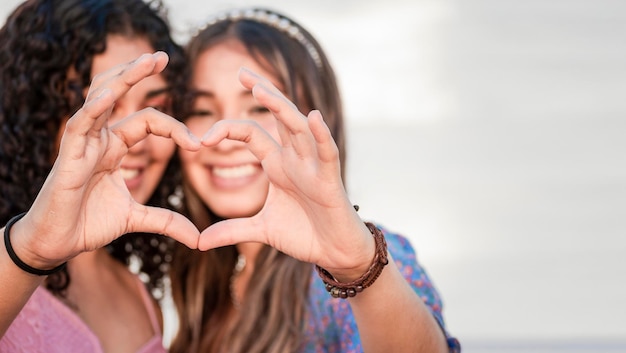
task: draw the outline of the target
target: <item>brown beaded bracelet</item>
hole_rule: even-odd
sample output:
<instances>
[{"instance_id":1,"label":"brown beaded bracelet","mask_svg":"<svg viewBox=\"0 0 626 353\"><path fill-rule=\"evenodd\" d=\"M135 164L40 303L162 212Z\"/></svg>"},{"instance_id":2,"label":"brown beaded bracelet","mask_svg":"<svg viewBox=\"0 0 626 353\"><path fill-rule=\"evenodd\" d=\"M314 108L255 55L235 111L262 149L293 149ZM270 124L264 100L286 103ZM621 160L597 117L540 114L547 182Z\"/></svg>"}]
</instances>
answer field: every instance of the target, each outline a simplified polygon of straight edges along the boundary
<instances>
[{"instance_id":1,"label":"brown beaded bracelet","mask_svg":"<svg viewBox=\"0 0 626 353\"><path fill-rule=\"evenodd\" d=\"M376 245L376 249L374 258L368 270L356 280L346 283L339 282L325 269L317 265L315 266L318 273L325 285L326 290L335 298L340 298L344 299L349 297L353 297L367 288L372 285L381 273L384 267L389 263L387 251L387 246L383 232L370 222L364 222L374 237Z\"/></svg>"}]
</instances>

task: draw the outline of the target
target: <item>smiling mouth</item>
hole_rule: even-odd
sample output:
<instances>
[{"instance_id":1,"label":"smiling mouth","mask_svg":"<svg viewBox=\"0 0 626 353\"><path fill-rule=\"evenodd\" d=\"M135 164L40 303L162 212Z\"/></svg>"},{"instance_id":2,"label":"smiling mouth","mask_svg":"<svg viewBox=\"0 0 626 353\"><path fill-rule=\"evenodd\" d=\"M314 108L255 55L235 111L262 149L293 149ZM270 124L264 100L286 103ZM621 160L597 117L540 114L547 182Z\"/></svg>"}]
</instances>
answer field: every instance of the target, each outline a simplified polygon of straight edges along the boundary
<instances>
[{"instance_id":1,"label":"smiling mouth","mask_svg":"<svg viewBox=\"0 0 626 353\"><path fill-rule=\"evenodd\" d=\"M217 177L225 179L231 179L247 177L254 175L256 172L256 167L252 164L247 164L231 167L220 167L214 166L212 169L212 173Z\"/></svg>"},{"instance_id":2,"label":"smiling mouth","mask_svg":"<svg viewBox=\"0 0 626 353\"><path fill-rule=\"evenodd\" d=\"M140 170L136 168L132 169L120 168L120 171L122 176L124 180L131 180L135 178L140 175Z\"/></svg>"}]
</instances>

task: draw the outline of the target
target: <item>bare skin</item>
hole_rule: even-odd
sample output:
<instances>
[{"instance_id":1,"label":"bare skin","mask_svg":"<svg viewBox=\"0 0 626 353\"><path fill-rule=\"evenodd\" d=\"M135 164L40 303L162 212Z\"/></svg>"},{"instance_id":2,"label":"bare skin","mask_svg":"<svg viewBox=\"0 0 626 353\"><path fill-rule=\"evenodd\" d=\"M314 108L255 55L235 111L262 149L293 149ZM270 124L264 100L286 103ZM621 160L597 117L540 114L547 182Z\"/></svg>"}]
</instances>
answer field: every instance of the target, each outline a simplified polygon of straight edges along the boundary
<instances>
[{"instance_id":1,"label":"bare skin","mask_svg":"<svg viewBox=\"0 0 626 353\"><path fill-rule=\"evenodd\" d=\"M263 117L248 119L233 113L242 94L227 84L221 86L217 83L201 88L214 101L207 104L208 108L222 111L223 117L214 120L202 139L204 159L182 151L184 165L197 159L199 165L210 164L219 158L209 154L232 153L228 156L240 156L241 163L230 174L244 170L252 171L252 161L232 151L245 148L260 162L269 186L260 201L260 205L247 205L240 207L229 207L226 196L210 206L223 210L228 219L215 224L202 232L199 244L201 250L227 245L235 245L247 257L247 263L253 263L259 251L258 243L267 244L299 260L320 265L329 271L340 281L347 282L357 278L366 272L371 263L375 250L373 237L352 206L342 183L338 149L320 113L316 110L304 117L271 81L243 68L239 73L239 80L261 105L269 110L275 119L272 125ZM355 316L365 352L447 352L447 345L442 331L423 302L405 280L392 260L374 284L349 301ZM252 174L248 174L249 185L235 179L226 180L226 167L216 163L218 171L208 175L210 180L215 180L215 188L202 197L205 202L220 192L233 199L243 200L244 191L235 195L235 189L250 191L248 200L257 198L251 189L263 183ZM206 68L219 67L222 74L235 62L256 67L254 59L231 42L212 47L206 51L223 50L217 55L205 57L215 59ZM235 288L238 296L243 296L250 276L247 269L236 279ZM188 122L191 130L197 134L202 133L199 120L195 128ZM224 90L228 90L233 94L224 95ZM215 72L206 79L221 74Z\"/></svg>"},{"instance_id":2,"label":"bare skin","mask_svg":"<svg viewBox=\"0 0 626 353\"><path fill-rule=\"evenodd\" d=\"M199 232L191 222L183 216L170 210L145 206L133 199L120 172L120 163L131 147L151 134L170 138L183 149L196 150L200 148L199 140L180 122L151 108L143 109L109 126L108 121L114 103L143 78L160 73L167 63L167 55L163 53L145 54L132 63L118 66L94 78L84 106L68 121L53 169L28 213L11 228L11 240L16 253L23 261L36 268L49 269L83 254L81 261L100 261L98 252L88 253L101 248L123 234L131 232L150 232L168 235L192 248L197 248ZM44 278L26 273L13 264L5 250L0 252L0 288L12 288L0 293L0 335L3 334L31 295ZM130 285L131 277L121 276L117 277L112 272L103 274L106 281L135 292L136 282ZM105 325L95 325L94 330L104 337L120 334L119 329ZM146 315L142 304L125 313L131 321L134 315ZM115 351L130 350L142 339L138 338L125 347L115 346ZM91 311L85 310L83 319L87 322L93 321ZM71 299L86 296L82 293L69 293ZM77 274L77 282L92 280ZM81 307L79 298L74 304Z\"/></svg>"}]
</instances>

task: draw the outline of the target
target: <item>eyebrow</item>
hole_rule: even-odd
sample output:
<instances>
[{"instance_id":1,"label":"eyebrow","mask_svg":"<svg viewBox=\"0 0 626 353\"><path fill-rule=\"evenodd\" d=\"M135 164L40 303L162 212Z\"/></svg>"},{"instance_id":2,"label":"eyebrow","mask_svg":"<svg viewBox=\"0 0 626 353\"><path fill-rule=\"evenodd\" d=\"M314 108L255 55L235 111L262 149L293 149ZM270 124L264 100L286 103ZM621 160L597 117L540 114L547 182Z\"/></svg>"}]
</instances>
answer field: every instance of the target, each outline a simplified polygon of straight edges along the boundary
<instances>
[{"instance_id":1,"label":"eyebrow","mask_svg":"<svg viewBox=\"0 0 626 353\"><path fill-rule=\"evenodd\" d=\"M211 91L207 91L194 89L191 93L193 98L201 97L210 98L215 98L215 94ZM248 97L252 97L252 91L244 89L240 92L240 96Z\"/></svg>"},{"instance_id":2,"label":"eyebrow","mask_svg":"<svg viewBox=\"0 0 626 353\"><path fill-rule=\"evenodd\" d=\"M201 97L206 97L210 98L214 97L214 94L212 92L194 89L191 92L191 93L194 98Z\"/></svg>"},{"instance_id":3,"label":"eyebrow","mask_svg":"<svg viewBox=\"0 0 626 353\"><path fill-rule=\"evenodd\" d=\"M168 87L164 87L162 88L150 91L146 94L146 99L150 99L160 95L165 94L170 92L170 88Z\"/></svg>"}]
</instances>

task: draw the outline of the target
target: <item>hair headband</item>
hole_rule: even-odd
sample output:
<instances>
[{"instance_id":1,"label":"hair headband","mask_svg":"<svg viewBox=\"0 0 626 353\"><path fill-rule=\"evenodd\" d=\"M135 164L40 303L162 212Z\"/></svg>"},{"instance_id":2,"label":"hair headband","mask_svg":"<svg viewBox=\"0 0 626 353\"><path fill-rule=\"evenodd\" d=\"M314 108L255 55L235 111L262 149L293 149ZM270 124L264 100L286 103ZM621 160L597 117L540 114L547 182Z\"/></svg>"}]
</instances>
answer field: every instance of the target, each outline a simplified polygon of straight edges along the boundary
<instances>
[{"instance_id":1,"label":"hair headband","mask_svg":"<svg viewBox=\"0 0 626 353\"><path fill-rule=\"evenodd\" d=\"M204 26L199 29L202 30L216 23L229 20L230 21L249 20L264 24L276 29L286 34L290 37L298 41L307 51L315 63L319 70L323 67L320 55L318 51L313 44L305 36L297 25L287 18L274 12L266 10L250 8L251 9L238 9L217 14L209 19Z\"/></svg>"}]
</instances>

